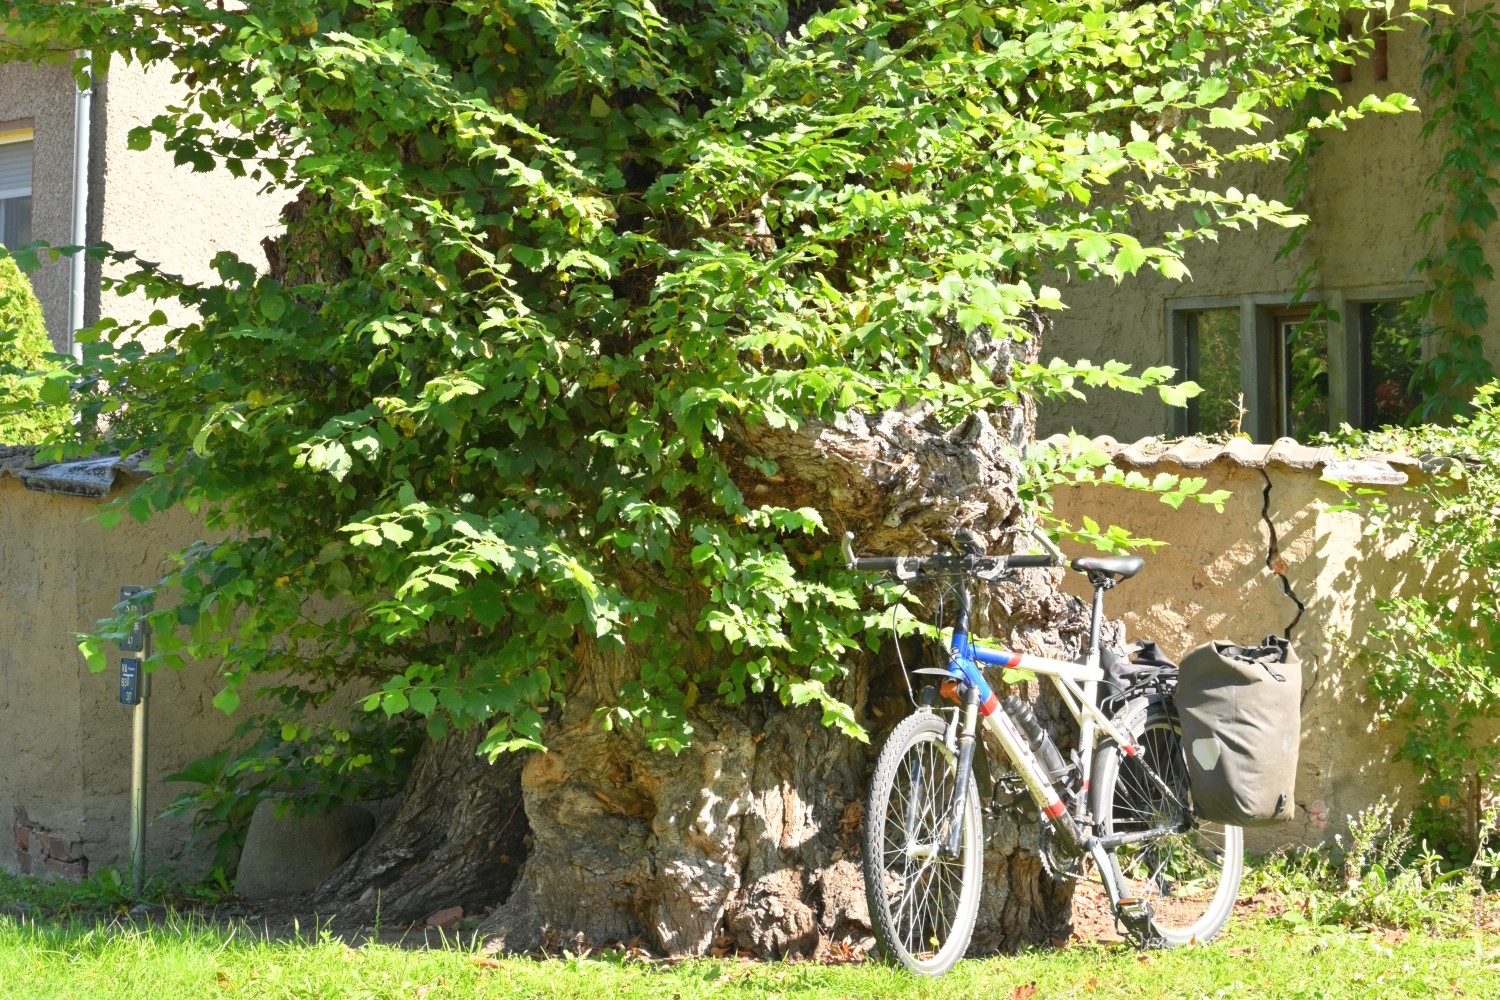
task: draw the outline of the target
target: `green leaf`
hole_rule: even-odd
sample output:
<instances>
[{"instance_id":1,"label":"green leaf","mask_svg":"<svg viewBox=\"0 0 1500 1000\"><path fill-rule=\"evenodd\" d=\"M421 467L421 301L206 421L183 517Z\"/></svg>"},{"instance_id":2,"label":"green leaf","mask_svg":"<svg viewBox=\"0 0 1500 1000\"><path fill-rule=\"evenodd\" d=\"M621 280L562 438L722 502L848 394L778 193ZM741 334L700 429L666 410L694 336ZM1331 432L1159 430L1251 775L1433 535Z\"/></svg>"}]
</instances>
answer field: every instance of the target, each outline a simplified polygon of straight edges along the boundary
<instances>
[{"instance_id":1,"label":"green leaf","mask_svg":"<svg viewBox=\"0 0 1500 1000\"><path fill-rule=\"evenodd\" d=\"M1088 262L1103 262L1110 256L1113 250L1113 246L1108 238L1100 233L1093 233L1077 241L1076 248L1079 259Z\"/></svg>"},{"instance_id":2,"label":"green leaf","mask_svg":"<svg viewBox=\"0 0 1500 1000\"><path fill-rule=\"evenodd\" d=\"M259 308L262 316L270 323L277 323L285 316L287 309L287 301L277 293L269 293L260 300Z\"/></svg>"},{"instance_id":3,"label":"green leaf","mask_svg":"<svg viewBox=\"0 0 1500 1000\"><path fill-rule=\"evenodd\" d=\"M92 638L85 638L79 642L78 647L80 653L83 657L90 672L97 673L103 672L109 665L101 643L97 640Z\"/></svg>"},{"instance_id":4,"label":"green leaf","mask_svg":"<svg viewBox=\"0 0 1500 1000\"><path fill-rule=\"evenodd\" d=\"M1117 268L1127 274L1134 274L1147 259L1147 255L1138 243L1132 239L1122 243L1116 255L1114 263Z\"/></svg>"},{"instance_id":5,"label":"green leaf","mask_svg":"<svg viewBox=\"0 0 1500 1000\"><path fill-rule=\"evenodd\" d=\"M1212 127L1239 130L1247 130L1254 121L1254 115L1248 112L1237 109L1221 107L1215 107L1210 111L1209 122Z\"/></svg>"},{"instance_id":6,"label":"green leaf","mask_svg":"<svg viewBox=\"0 0 1500 1000\"><path fill-rule=\"evenodd\" d=\"M52 373L41 382L39 392L40 400L44 403L54 405L66 404L70 396L70 385L66 373Z\"/></svg>"},{"instance_id":7,"label":"green leaf","mask_svg":"<svg viewBox=\"0 0 1500 1000\"><path fill-rule=\"evenodd\" d=\"M437 695L429 688L414 688L409 691L408 697L411 708L419 714L425 716L430 716L436 708L437 702Z\"/></svg>"},{"instance_id":8,"label":"green leaf","mask_svg":"<svg viewBox=\"0 0 1500 1000\"><path fill-rule=\"evenodd\" d=\"M379 532L384 538L398 545L403 544L412 540L414 533L397 522L388 521L380 523Z\"/></svg>"},{"instance_id":9,"label":"green leaf","mask_svg":"<svg viewBox=\"0 0 1500 1000\"><path fill-rule=\"evenodd\" d=\"M1199 86L1194 96L1194 103L1200 106L1208 106L1216 103L1228 94L1230 87L1228 82L1219 78L1210 78L1203 81Z\"/></svg>"}]
</instances>

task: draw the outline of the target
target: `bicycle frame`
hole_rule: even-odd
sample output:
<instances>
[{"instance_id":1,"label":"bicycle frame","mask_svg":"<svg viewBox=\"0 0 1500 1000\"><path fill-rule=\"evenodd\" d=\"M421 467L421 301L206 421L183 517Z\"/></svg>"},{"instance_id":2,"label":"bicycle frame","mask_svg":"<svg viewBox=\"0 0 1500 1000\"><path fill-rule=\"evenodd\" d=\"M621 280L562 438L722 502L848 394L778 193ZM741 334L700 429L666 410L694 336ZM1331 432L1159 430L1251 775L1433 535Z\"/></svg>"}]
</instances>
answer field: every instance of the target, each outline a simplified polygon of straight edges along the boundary
<instances>
[{"instance_id":1,"label":"bicycle frame","mask_svg":"<svg viewBox=\"0 0 1500 1000\"><path fill-rule=\"evenodd\" d=\"M967 578L960 576L956 582L958 608L946 671L965 691L961 736L959 774L968 776L976 723L980 719L1013 763L1043 816L1069 845L1093 857L1112 907L1119 907L1124 894L1102 840L1090 829L1087 838L1080 831L1092 826L1087 804L1096 742L1101 731L1128 755L1137 751L1133 741L1097 709L1098 686L1104 675L1099 661L1103 587L1095 586L1090 629L1090 646L1084 662L1080 663L974 645L969 632L971 604ZM1049 680L1080 727L1079 761L1080 789L1070 814L1031 746L999 701L980 665L1019 669ZM949 836L955 851L959 832L957 822ZM966 781L959 786L954 802L960 803Z\"/></svg>"}]
</instances>

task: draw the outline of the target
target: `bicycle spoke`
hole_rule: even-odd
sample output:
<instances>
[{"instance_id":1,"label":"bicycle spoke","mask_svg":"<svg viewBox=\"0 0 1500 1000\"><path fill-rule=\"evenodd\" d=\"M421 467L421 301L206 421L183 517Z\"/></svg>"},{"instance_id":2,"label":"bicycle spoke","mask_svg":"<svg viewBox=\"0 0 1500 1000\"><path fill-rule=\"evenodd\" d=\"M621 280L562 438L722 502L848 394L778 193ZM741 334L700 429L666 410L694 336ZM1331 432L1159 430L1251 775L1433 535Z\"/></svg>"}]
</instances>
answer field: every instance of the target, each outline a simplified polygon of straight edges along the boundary
<instances>
[{"instance_id":1,"label":"bicycle spoke","mask_svg":"<svg viewBox=\"0 0 1500 1000\"><path fill-rule=\"evenodd\" d=\"M1238 829L1200 822L1191 812L1191 798L1176 719L1160 708L1151 710L1138 740L1138 753L1131 755L1117 754L1101 768L1101 828L1105 834L1155 834L1117 847L1113 856L1125 898L1150 904L1154 931L1172 945L1210 938L1222 925L1232 907L1239 880L1241 841Z\"/></svg>"}]
</instances>

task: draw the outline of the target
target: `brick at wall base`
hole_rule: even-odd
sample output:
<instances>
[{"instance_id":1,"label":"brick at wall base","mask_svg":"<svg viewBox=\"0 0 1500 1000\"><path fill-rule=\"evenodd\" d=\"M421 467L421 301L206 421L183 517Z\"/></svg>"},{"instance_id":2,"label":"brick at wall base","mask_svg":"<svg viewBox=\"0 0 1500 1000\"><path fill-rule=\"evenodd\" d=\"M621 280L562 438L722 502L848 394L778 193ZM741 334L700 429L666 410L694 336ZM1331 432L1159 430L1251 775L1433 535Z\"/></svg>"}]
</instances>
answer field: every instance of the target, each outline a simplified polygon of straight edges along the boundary
<instances>
[{"instance_id":1,"label":"brick at wall base","mask_svg":"<svg viewBox=\"0 0 1500 1000\"><path fill-rule=\"evenodd\" d=\"M22 874L44 874L82 881L88 874L88 858L74 856L74 845L66 839L43 833L33 828L21 816L14 826L17 866Z\"/></svg>"},{"instance_id":2,"label":"brick at wall base","mask_svg":"<svg viewBox=\"0 0 1500 1000\"><path fill-rule=\"evenodd\" d=\"M73 846L71 842L58 837L40 834L34 834L46 858L62 861L73 860Z\"/></svg>"},{"instance_id":3,"label":"brick at wall base","mask_svg":"<svg viewBox=\"0 0 1500 1000\"><path fill-rule=\"evenodd\" d=\"M88 863L87 858L66 861L48 857L46 861L46 867L54 875L74 880L81 881L87 877L88 871Z\"/></svg>"}]
</instances>

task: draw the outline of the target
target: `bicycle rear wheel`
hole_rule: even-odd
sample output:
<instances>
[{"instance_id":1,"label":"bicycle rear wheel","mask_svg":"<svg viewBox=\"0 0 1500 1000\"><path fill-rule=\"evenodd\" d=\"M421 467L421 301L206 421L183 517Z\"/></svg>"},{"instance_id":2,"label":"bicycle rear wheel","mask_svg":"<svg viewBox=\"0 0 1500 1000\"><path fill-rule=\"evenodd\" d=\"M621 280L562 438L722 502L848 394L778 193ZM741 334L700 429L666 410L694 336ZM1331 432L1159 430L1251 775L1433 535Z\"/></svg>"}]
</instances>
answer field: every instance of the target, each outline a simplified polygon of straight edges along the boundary
<instances>
[{"instance_id":1,"label":"bicycle rear wheel","mask_svg":"<svg viewBox=\"0 0 1500 1000\"><path fill-rule=\"evenodd\" d=\"M1118 846L1109 852L1125 897L1150 905L1152 931L1168 947L1210 940L1221 930L1233 910L1243 869L1243 835L1240 827L1203 821L1193 809L1178 719L1169 702L1128 705L1113 721L1135 737L1140 752L1126 756L1111 743L1099 749L1094 765L1093 808L1098 835L1147 834L1143 839Z\"/></svg>"},{"instance_id":2,"label":"bicycle rear wheel","mask_svg":"<svg viewBox=\"0 0 1500 1000\"><path fill-rule=\"evenodd\" d=\"M982 833L978 796L972 779L963 798L959 856L947 859L939 847L950 825L947 814L953 799L957 767L955 754L945 741L946 725L931 711L922 711L905 719L893 732L879 754L870 791L863 836L863 868L872 928L884 954L917 974L936 976L946 972L966 953L977 913L982 880Z\"/></svg>"}]
</instances>

